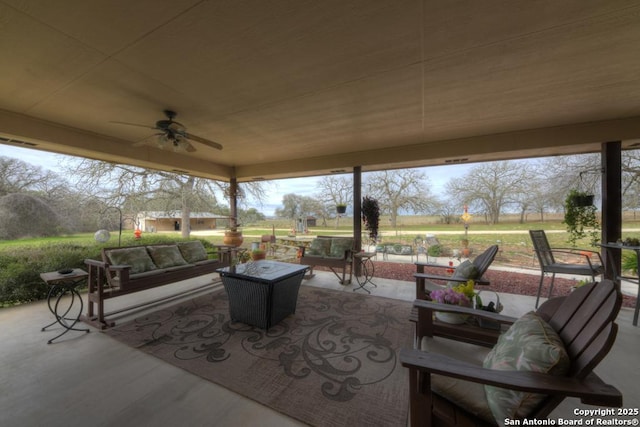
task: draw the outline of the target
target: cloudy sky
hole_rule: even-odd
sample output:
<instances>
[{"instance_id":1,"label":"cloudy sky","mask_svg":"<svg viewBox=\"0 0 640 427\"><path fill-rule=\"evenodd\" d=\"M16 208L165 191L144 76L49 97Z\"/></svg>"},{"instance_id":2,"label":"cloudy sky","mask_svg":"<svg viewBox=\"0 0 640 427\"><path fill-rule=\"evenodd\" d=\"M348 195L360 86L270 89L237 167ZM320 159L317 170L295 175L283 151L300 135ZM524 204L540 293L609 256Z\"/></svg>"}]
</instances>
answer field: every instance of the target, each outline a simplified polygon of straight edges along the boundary
<instances>
[{"instance_id":1,"label":"cloudy sky","mask_svg":"<svg viewBox=\"0 0 640 427\"><path fill-rule=\"evenodd\" d=\"M311 196L318 192L317 183L322 177L288 179L269 181L268 197L262 206L253 206L268 216L273 215L275 209L282 206L283 195L292 193L304 196ZM0 156L12 157L56 172L60 172L60 163L65 156L38 150L9 146L0 144ZM444 186L451 178L464 175L473 164L460 165L438 166L422 168L428 178L432 194L438 194L442 192Z\"/></svg>"}]
</instances>

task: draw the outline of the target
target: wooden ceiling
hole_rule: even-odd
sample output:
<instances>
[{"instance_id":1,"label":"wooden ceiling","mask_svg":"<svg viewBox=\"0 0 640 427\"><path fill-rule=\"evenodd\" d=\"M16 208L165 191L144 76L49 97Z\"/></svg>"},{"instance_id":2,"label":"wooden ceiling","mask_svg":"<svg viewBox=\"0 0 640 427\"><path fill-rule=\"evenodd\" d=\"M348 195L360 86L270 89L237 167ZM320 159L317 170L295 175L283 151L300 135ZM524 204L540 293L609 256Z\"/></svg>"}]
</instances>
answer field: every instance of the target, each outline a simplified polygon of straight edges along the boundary
<instances>
[{"instance_id":1,"label":"wooden ceiling","mask_svg":"<svg viewBox=\"0 0 640 427\"><path fill-rule=\"evenodd\" d=\"M323 174L362 166L362 171L597 151L603 141L622 140L627 147L640 137L640 3L636 0L482 0L437 1L421 0L135 0L0 0L0 142L33 146L38 149L160 169L185 171L198 176L243 181ZM153 126L166 109L174 109L190 133L221 143L225 148L220 151L195 142L194 153L159 150L154 144L136 145L156 132L151 129L112 123L118 121Z\"/></svg>"}]
</instances>

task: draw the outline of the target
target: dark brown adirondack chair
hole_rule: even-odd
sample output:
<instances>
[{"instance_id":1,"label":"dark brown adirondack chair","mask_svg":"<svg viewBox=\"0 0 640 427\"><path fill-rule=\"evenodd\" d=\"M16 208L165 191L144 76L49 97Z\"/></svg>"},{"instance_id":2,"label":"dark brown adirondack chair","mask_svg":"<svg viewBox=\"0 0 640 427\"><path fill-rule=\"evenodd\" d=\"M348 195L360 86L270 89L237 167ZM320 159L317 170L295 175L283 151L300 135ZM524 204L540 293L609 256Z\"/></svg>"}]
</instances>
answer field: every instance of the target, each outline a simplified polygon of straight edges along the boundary
<instances>
[{"instance_id":1,"label":"dark brown adirondack chair","mask_svg":"<svg viewBox=\"0 0 640 427\"><path fill-rule=\"evenodd\" d=\"M567 397L579 398L584 404L617 407L622 406L622 395L615 387L606 384L592 371L610 350L617 334L617 326L614 321L621 307L622 297L613 282L606 280L581 287L569 295L548 300L536 312L558 335L569 357L570 365L569 371L564 377L536 372L495 370L458 360L471 344L439 338L434 339L444 342L455 356L413 349L402 349L400 355L401 363L410 370L410 414L412 426L433 425L498 425L495 421L480 418L467 407L455 403L432 391L432 380L437 381L432 375L442 376L464 380L470 391L474 383L545 395L543 400L524 417L528 418L543 419ZM513 320L500 315L461 307L416 300L415 304L420 310L432 315L433 311L447 311L477 315L507 323ZM456 349L456 346L468 346L466 350ZM460 341L469 341L463 336Z\"/></svg>"},{"instance_id":2,"label":"dark brown adirondack chair","mask_svg":"<svg viewBox=\"0 0 640 427\"><path fill-rule=\"evenodd\" d=\"M569 248L551 248L544 230L528 230L533 243L535 253L539 262L541 274L535 307L538 307L539 301L544 280L545 274L551 273L551 280L548 297L551 297L556 274L569 274L583 276L590 276L595 283L595 277L604 273L604 265L600 253L592 250ZM555 255L560 255L565 257L570 257L572 262L562 262L556 259ZM597 257L597 262L592 261L591 257Z\"/></svg>"},{"instance_id":3,"label":"dark brown adirondack chair","mask_svg":"<svg viewBox=\"0 0 640 427\"><path fill-rule=\"evenodd\" d=\"M483 285L487 285L490 283L483 276L493 261L498 251L498 245L492 245L474 259L472 264L475 268L475 273L473 277L469 277L457 274L457 268L453 276L437 275L425 273L425 267L443 269L443 274L445 269L450 269L451 267L441 265L424 263L416 263L417 271L414 275L416 279L416 298L421 299L426 299L426 293L427 289L431 290L441 288L448 282L464 283L471 278L478 284Z\"/></svg>"},{"instance_id":4,"label":"dark brown adirondack chair","mask_svg":"<svg viewBox=\"0 0 640 427\"><path fill-rule=\"evenodd\" d=\"M414 275L416 279L416 299L426 300L428 292L435 289L440 289L448 283L464 283L473 278L476 284L483 285L488 285L490 282L483 276L493 261L498 251L498 245L492 245L474 259L472 263L475 268L476 274L472 277L468 277L464 273L459 275L457 269L453 276L436 275L424 273L426 267L444 269L448 269L451 267L441 265L422 263L416 263L417 271ZM415 323L415 334L418 341L425 335L434 335L433 327L431 327L423 321L421 322L419 318L424 315L414 307L411 312L410 316L410 320ZM483 329L472 334L479 333L484 340L487 335L496 337L496 333L487 329ZM437 335L443 334L447 334L448 325L443 325L443 329L438 329ZM457 328L455 333L459 333L459 328Z\"/></svg>"}]
</instances>

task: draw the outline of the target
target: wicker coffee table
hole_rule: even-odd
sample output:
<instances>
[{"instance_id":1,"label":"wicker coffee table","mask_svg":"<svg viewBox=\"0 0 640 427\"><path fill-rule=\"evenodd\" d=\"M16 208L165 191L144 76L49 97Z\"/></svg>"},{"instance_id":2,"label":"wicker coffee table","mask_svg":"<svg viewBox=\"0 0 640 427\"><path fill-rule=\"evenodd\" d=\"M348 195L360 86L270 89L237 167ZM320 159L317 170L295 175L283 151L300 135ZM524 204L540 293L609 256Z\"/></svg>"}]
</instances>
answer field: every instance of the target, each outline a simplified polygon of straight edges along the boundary
<instances>
[{"instance_id":1,"label":"wicker coffee table","mask_svg":"<svg viewBox=\"0 0 640 427\"><path fill-rule=\"evenodd\" d=\"M289 315L295 313L299 288L308 266L274 261L262 260L218 269L225 289L228 295L231 320L248 324L264 329L268 329L281 321Z\"/></svg>"}]
</instances>

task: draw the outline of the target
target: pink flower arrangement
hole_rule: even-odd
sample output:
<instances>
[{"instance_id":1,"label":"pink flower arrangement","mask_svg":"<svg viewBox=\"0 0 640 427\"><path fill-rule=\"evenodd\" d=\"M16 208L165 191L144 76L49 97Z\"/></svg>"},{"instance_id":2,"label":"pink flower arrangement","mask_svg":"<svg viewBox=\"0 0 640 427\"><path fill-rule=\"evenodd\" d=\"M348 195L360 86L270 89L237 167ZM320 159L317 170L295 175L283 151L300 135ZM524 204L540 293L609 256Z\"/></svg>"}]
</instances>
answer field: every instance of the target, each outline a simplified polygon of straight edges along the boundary
<instances>
[{"instance_id":1,"label":"pink flower arrangement","mask_svg":"<svg viewBox=\"0 0 640 427\"><path fill-rule=\"evenodd\" d=\"M452 288L445 288L431 291L430 296L431 300L443 304L458 305L466 307L472 307L470 299L463 293L457 291Z\"/></svg>"}]
</instances>

